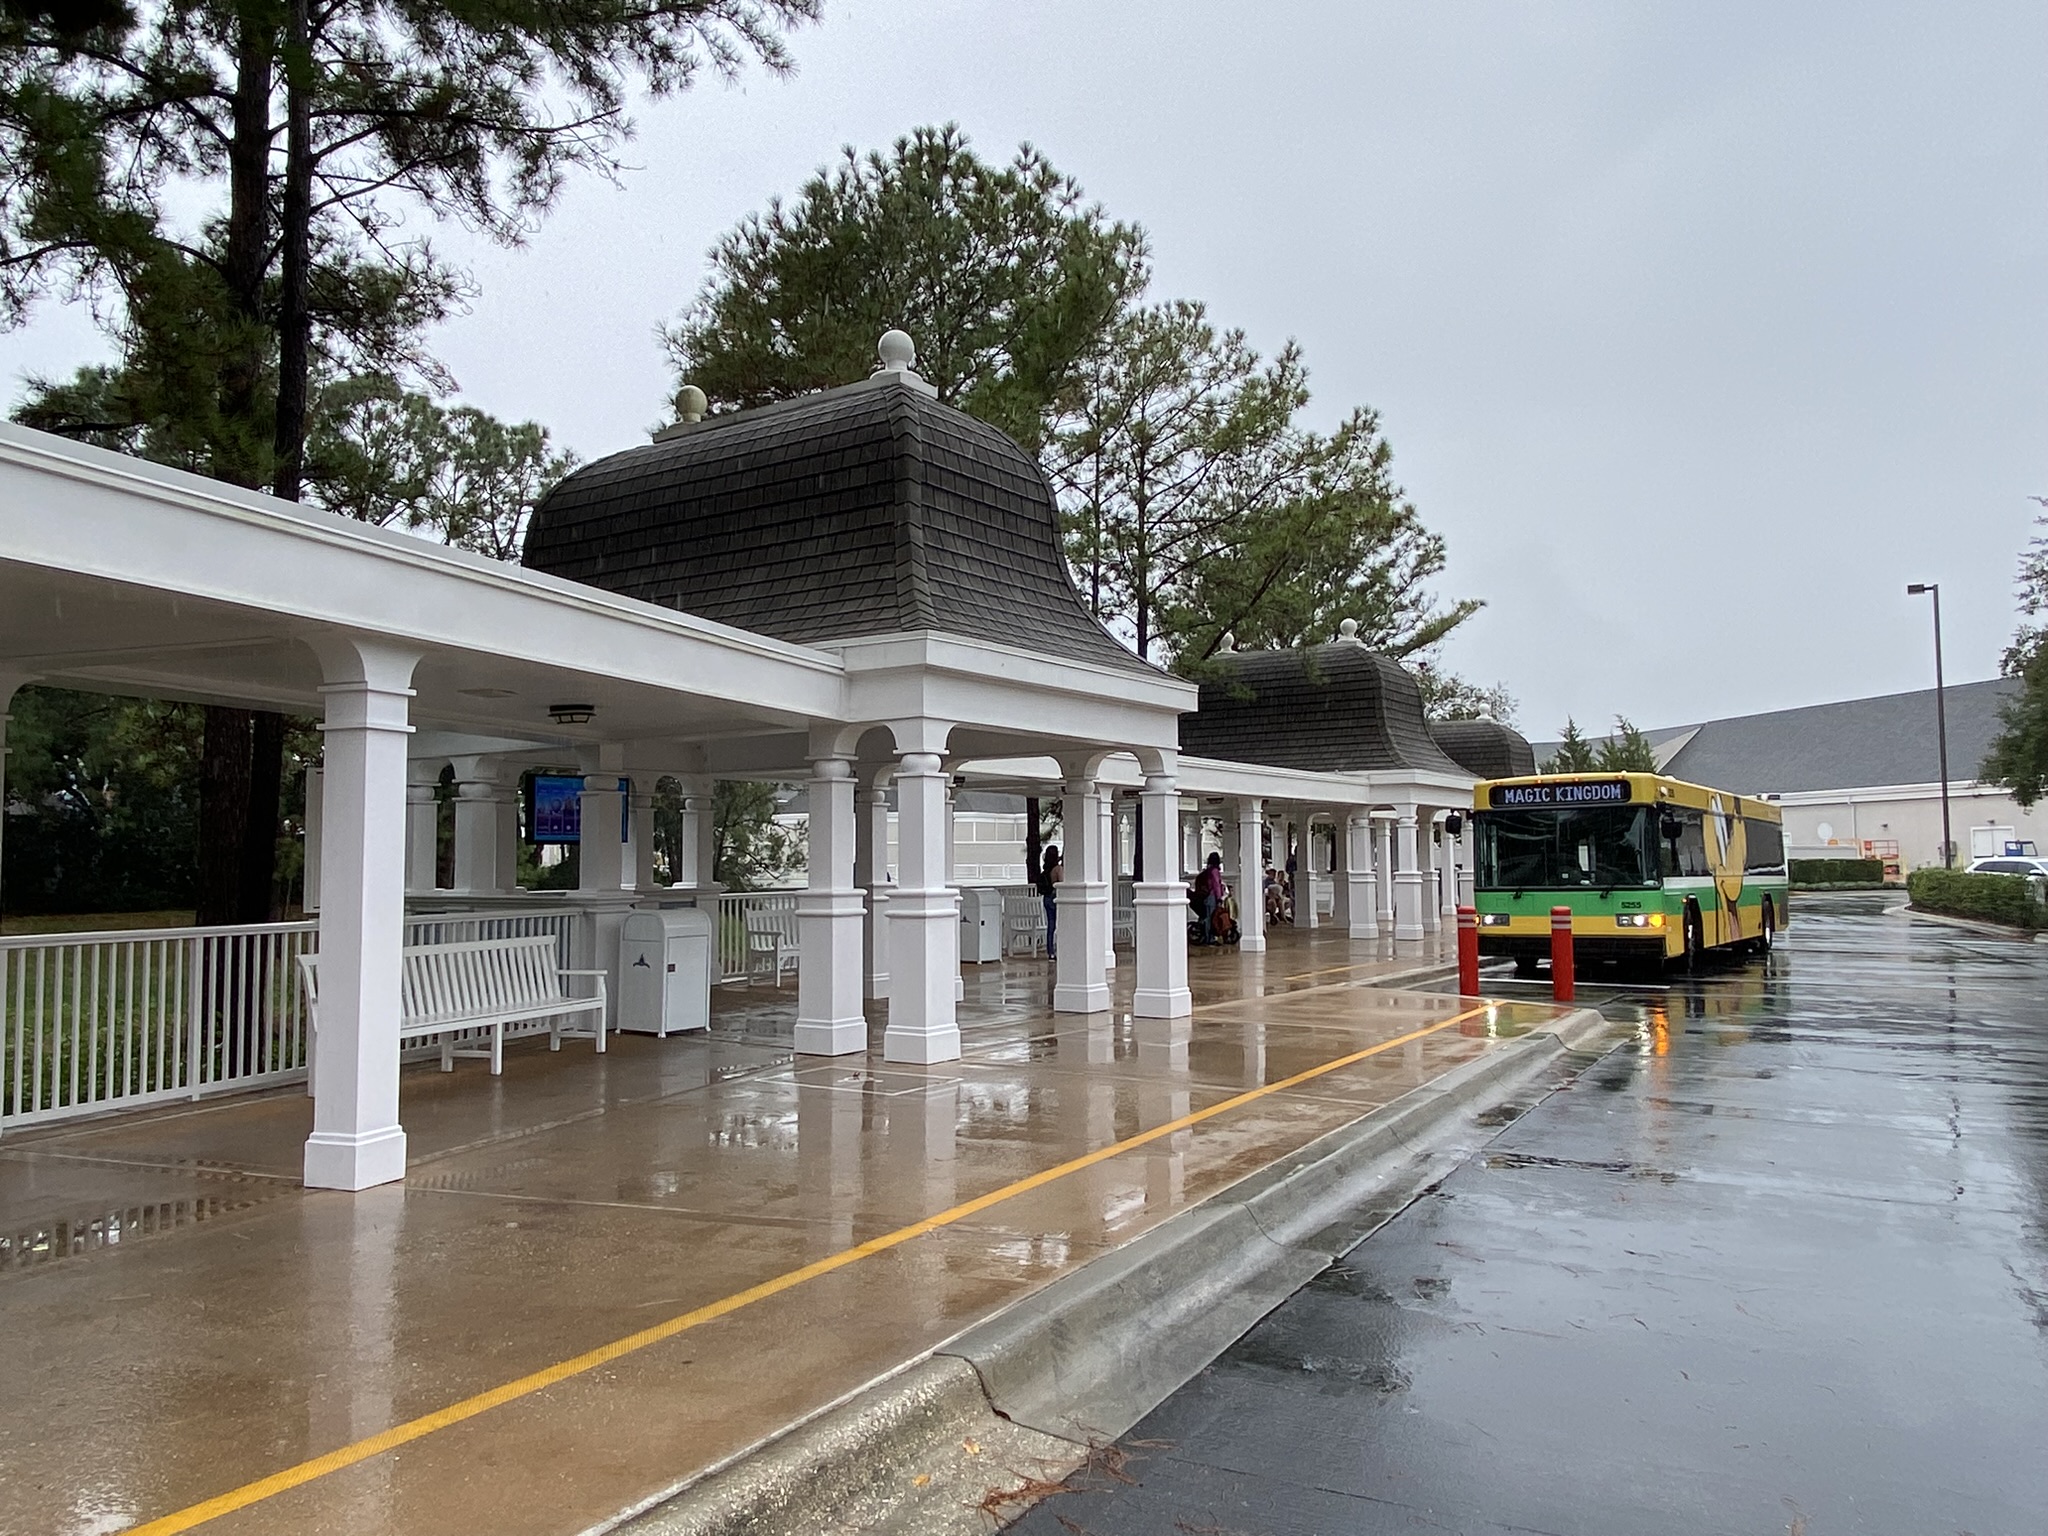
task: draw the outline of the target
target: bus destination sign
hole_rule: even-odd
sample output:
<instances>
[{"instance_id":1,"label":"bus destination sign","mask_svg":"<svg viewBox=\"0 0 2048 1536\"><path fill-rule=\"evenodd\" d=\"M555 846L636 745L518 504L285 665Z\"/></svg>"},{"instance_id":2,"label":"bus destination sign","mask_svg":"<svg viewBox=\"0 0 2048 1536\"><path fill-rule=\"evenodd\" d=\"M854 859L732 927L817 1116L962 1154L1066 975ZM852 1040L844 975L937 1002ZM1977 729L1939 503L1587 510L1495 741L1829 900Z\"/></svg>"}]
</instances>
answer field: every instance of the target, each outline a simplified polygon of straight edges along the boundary
<instances>
[{"instance_id":1,"label":"bus destination sign","mask_svg":"<svg viewBox=\"0 0 2048 1536\"><path fill-rule=\"evenodd\" d=\"M1543 782L1524 784L1497 784L1490 788L1490 805L1497 808L1567 807L1627 803L1631 797L1631 785L1625 780L1580 782Z\"/></svg>"}]
</instances>

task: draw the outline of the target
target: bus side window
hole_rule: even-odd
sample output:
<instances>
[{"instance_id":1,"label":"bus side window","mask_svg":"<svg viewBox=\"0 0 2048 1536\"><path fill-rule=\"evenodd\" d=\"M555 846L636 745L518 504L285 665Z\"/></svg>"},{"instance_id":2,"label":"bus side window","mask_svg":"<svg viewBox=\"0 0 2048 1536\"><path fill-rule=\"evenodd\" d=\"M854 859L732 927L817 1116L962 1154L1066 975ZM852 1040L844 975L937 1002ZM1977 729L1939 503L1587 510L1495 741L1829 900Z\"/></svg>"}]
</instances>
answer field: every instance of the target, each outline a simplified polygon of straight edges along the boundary
<instances>
[{"instance_id":1,"label":"bus side window","mask_svg":"<svg viewBox=\"0 0 2048 1536\"><path fill-rule=\"evenodd\" d=\"M1704 834L1704 813L1699 810L1680 807L1673 812L1682 825L1681 836L1675 841L1660 839L1660 868L1664 877L1707 876L1712 873L1707 857Z\"/></svg>"},{"instance_id":2,"label":"bus side window","mask_svg":"<svg viewBox=\"0 0 2048 1536\"><path fill-rule=\"evenodd\" d=\"M1753 873L1783 873L1785 862L1782 828L1778 823L1746 817L1746 871Z\"/></svg>"}]
</instances>

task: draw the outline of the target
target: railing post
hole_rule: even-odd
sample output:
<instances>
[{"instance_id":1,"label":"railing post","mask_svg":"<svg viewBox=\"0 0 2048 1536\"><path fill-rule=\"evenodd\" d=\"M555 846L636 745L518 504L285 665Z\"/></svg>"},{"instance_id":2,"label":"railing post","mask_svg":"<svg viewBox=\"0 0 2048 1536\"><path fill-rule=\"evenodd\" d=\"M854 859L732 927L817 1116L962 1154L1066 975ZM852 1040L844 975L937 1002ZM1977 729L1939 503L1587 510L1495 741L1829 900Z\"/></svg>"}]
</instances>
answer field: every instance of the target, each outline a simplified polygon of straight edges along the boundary
<instances>
[{"instance_id":1,"label":"railing post","mask_svg":"<svg viewBox=\"0 0 2048 1536\"><path fill-rule=\"evenodd\" d=\"M1574 998L1574 961L1571 907L1554 905L1551 910L1551 946L1553 995L1556 1002L1571 1002Z\"/></svg>"},{"instance_id":2,"label":"railing post","mask_svg":"<svg viewBox=\"0 0 2048 1536\"><path fill-rule=\"evenodd\" d=\"M1460 996L1477 997L1479 993L1479 953L1476 908L1460 904L1456 909L1458 974Z\"/></svg>"}]
</instances>

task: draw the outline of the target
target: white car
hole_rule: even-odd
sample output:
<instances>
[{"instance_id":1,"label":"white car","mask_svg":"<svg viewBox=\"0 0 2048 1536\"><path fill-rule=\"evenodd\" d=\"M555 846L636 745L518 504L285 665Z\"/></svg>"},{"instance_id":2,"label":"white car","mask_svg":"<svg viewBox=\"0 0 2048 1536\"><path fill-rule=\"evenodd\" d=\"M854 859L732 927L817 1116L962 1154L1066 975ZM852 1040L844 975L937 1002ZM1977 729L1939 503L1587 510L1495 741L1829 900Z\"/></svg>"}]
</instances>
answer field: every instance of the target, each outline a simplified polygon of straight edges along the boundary
<instances>
[{"instance_id":1,"label":"white car","mask_svg":"<svg viewBox=\"0 0 2048 1536\"><path fill-rule=\"evenodd\" d=\"M2011 875L2026 877L2048 877L2048 859L2035 857L2000 856L1976 859L1967 866L1966 872Z\"/></svg>"}]
</instances>

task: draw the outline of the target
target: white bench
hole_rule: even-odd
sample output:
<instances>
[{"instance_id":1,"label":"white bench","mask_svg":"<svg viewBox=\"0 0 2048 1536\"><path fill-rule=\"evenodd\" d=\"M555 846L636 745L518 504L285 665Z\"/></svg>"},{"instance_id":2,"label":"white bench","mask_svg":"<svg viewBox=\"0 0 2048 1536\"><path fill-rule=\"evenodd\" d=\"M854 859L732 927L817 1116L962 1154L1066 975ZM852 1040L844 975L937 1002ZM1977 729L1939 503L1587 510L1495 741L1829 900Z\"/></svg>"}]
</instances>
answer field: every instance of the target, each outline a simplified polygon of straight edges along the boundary
<instances>
[{"instance_id":1,"label":"white bench","mask_svg":"<svg viewBox=\"0 0 2048 1536\"><path fill-rule=\"evenodd\" d=\"M798 970L800 952L797 930L797 914L794 910L749 908L743 916L747 940L747 976L750 982L755 976L766 974L779 989L784 973Z\"/></svg>"},{"instance_id":2,"label":"white bench","mask_svg":"<svg viewBox=\"0 0 2048 1536\"><path fill-rule=\"evenodd\" d=\"M1042 953L1045 945L1045 918L1042 897L1034 890L1020 891L1006 888L1002 893L1001 949L1004 956L1021 953L1028 955Z\"/></svg>"},{"instance_id":3,"label":"white bench","mask_svg":"<svg viewBox=\"0 0 2048 1536\"><path fill-rule=\"evenodd\" d=\"M402 949L400 1039L440 1036L442 1071L452 1071L455 1055L488 1057L492 1075L501 1074L505 1026L544 1019L550 1022L550 1049L559 1051L562 1038L593 1038L597 1052L605 1052L606 972L564 969L557 964L557 938L541 935L413 946ZM319 1011L317 953L299 957L312 1031L317 1032ZM568 977L594 978L595 996L571 996L567 989ZM489 1029L489 1044L458 1045L453 1036L470 1029ZM572 1025L563 1021L587 1017L588 1024Z\"/></svg>"}]
</instances>

